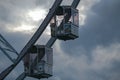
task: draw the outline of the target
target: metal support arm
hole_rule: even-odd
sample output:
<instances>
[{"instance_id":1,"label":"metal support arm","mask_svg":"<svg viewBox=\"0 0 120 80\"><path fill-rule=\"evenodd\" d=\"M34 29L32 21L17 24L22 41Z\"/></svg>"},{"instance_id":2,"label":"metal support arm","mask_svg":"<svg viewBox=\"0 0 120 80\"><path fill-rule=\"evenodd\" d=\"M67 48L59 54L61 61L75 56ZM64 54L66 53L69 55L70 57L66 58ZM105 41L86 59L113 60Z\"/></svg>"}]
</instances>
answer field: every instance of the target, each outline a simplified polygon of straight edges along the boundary
<instances>
[{"instance_id":1,"label":"metal support arm","mask_svg":"<svg viewBox=\"0 0 120 80\"><path fill-rule=\"evenodd\" d=\"M24 80L24 79L26 76L25 72L24 72L15 80Z\"/></svg>"}]
</instances>

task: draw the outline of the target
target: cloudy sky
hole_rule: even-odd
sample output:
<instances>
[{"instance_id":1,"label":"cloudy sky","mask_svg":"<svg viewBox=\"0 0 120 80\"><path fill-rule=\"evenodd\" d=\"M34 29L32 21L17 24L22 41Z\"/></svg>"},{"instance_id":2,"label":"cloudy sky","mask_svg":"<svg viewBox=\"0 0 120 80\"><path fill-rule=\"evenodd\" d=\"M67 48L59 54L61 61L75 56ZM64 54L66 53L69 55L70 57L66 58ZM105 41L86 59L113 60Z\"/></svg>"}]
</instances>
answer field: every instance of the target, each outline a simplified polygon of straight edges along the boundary
<instances>
[{"instance_id":1,"label":"cloudy sky","mask_svg":"<svg viewBox=\"0 0 120 80\"><path fill-rule=\"evenodd\" d=\"M53 73L54 73L53 77L52 77L46 80L119 80L120 72L120 42L119 33L120 27L119 29L120 23L120 0L81 0L81 1L78 7L80 13L79 14L80 22L79 34L79 38L75 40L69 41L63 41L57 40L53 47L54 49L54 64ZM42 22L47 13L55 0L4 0L0 0L0 32L10 43L19 53L21 50L29 40ZM23 72L23 63L21 62L11 73L5 80L15 80L20 73ZM0 72L2 71L11 64L12 64L2 52L0 52ZM37 44L45 44L50 37L49 26L48 27L42 36L38 41ZM69 5L74 0L63 0L63 4L65 4ZM28 77L24 80L35 80L37 79L29 78ZM45 80L47 79L42 79Z\"/></svg>"}]
</instances>

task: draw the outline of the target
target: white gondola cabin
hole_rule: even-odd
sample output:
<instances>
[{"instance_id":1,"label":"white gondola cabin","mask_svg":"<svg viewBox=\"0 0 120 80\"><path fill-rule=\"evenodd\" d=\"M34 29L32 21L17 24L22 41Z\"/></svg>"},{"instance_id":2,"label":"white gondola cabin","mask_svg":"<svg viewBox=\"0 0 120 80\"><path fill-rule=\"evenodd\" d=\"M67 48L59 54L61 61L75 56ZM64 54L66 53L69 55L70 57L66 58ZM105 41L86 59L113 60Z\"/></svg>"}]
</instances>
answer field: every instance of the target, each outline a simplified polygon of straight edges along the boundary
<instances>
[{"instance_id":1,"label":"white gondola cabin","mask_svg":"<svg viewBox=\"0 0 120 80\"><path fill-rule=\"evenodd\" d=\"M73 8L70 6L60 6L57 10L55 15L51 21L50 23L51 31L51 35L52 37L56 37L61 40L68 40L75 39L79 37L78 35L79 23L79 15L78 10ZM57 27L62 26L59 28Z\"/></svg>"},{"instance_id":2,"label":"white gondola cabin","mask_svg":"<svg viewBox=\"0 0 120 80\"><path fill-rule=\"evenodd\" d=\"M35 45L37 46L33 46L30 50L29 53L25 56L23 62L24 60L24 64L26 75L30 77L39 78L37 79L44 78L48 78L52 76L52 72L53 62L53 53L52 48L49 48L43 45ZM40 56L43 56L42 60L41 58L40 60ZM43 54L45 55L40 55Z\"/></svg>"}]
</instances>

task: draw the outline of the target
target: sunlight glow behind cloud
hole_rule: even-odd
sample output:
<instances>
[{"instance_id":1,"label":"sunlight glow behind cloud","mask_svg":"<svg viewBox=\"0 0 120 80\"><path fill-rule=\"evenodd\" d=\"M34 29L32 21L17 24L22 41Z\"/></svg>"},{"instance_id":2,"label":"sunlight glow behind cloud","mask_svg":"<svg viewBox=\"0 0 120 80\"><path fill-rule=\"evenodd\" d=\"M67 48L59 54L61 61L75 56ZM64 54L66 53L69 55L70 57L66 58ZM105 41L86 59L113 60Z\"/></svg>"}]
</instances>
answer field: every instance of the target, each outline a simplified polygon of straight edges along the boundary
<instances>
[{"instance_id":1,"label":"sunlight glow behind cloud","mask_svg":"<svg viewBox=\"0 0 120 80\"><path fill-rule=\"evenodd\" d=\"M38 9L31 10L28 12L28 16L34 20L34 21L38 21L45 18L46 12L45 10L37 8Z\"/></svg>"},{"instance_id":2,"label":"sunlight glow behind cloud","mask_svg":"<svg viewBox=\"0 0 120 80\"><path fill-rule=\"evenodd\" d=\"M24 24L23 24L20 26L12 28L8 28L9 31L14 32L19 32L30 33L34 31L35 26L28 25Z\"/></svg>"}]
</instances>

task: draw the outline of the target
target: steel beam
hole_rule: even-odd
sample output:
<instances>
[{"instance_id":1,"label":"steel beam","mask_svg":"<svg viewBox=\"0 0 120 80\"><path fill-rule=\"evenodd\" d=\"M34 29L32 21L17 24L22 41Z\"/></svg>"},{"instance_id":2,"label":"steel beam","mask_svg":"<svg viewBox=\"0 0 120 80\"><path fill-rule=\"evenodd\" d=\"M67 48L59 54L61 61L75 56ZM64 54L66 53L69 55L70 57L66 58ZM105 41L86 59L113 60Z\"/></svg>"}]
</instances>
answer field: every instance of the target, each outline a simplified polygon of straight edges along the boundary
<instances>
[{"instance_id":1,"label":"steel beam","mask_svg":"<svg viewBox=\"0 0 120 80\"><path fill-rule=\"evenodd\" d=\"M24 79L26 76L25 72L24 72L15 80L24 80Z\"/></svg>"},{"instance_id":2,"label":"steel beam","mask_svg":"<svg viewBox=\"0 0 120 80\"><path fill-rule=\"evenodd\" d=\"M4 45L10 49L12 49L10 51L14 52L17 56L18 54L18 53L9 43L0 33L0 36L2 40L0 40Z\"/></svg>"},{"instance_id":3,"label":"steel beam","mask_svg":"<svg viewBox=\"0 0 120 80\"><path fill-rule=\"evenodd\" d=\"M8 58L9 59L14 63L15 61L10 57L12 56L9 56L7 52L0 46L0 49Z\"/></svg>"},{"instance_id":4,"label":"steel beam","mask_svg":"<svg viewBox=\"0 0 120 80\"><path fill-rule=\"evenodd\" d=\"M4 79L9 73L10 71L11 72L13 68L15 65L11 64L13 65L10 66L0 74L0 80L4 80ZM9 71L9 72L7 72L5 71Z\"/></svg>"},{"instance_id":5,"label":"steel beam","mask_svg":"<svg viewBox=\"0 0 120 80\"><path fill-rule=\"evenodd\" d=\"M2 43L2 45L0 45L0 49L10 60L14 63L15 62L13 58L12 60L12 58L9 54L9 52L16 53L14 54L18 55L17 51L8 43L10 42L6 42L8 41L0 34L0 43ZM4 46L5 47L2 46L3 44ZM7 51L8 51L8 52L7 53Z\"/></svg>"}]
</instances>

